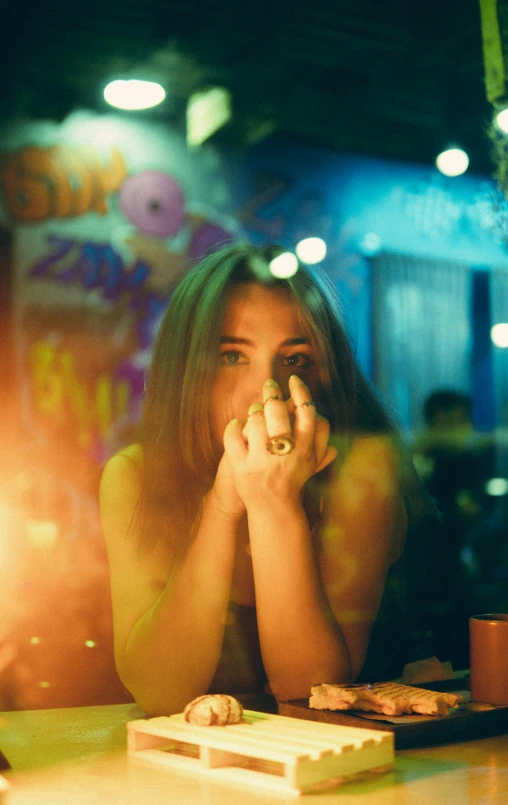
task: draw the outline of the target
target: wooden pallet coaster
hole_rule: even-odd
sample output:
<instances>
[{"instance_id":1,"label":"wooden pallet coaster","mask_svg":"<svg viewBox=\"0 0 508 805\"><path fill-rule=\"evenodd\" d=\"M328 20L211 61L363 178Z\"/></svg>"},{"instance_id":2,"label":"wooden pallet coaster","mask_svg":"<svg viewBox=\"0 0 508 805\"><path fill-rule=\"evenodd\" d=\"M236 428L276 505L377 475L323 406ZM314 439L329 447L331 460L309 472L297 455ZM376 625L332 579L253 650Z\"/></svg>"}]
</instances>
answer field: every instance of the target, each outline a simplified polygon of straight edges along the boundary
<instances>
[{"instance_id":1,"label":"wooden pallet coaster","mask_svg":"<svg viewBox=\"0 0 508 805\"><path fill-rule=\"evenodd\" d=\"M164 765L172 769L197 773L225 782L260 787L272 792L299 795L327 781L369 770L385 771L394 768L394 742L392 733L360 728L327 724L246 710L241 723L224 726L203 727L187 723L182 714L128 722L128 754Z\"/></svg>"}]
</instances>

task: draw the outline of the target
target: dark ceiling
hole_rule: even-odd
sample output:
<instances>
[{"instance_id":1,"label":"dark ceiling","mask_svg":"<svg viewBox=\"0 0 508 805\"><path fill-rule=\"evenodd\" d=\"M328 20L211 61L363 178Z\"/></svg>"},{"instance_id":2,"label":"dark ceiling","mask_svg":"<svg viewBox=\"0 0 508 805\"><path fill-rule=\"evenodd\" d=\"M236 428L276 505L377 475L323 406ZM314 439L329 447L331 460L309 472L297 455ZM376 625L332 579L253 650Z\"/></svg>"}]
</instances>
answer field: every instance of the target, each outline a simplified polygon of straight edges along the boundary
<instances>
[{"instance_id":1,"label":"dark ceiling","mask_svg":"<svg viewBox=\"0 0 508 805\"><path fill-rule=\"evenodd\" d=\"M492 110L485 98L479 0L284 0L172 0L93 0L78 6L58 0L3 0L0 13L3 84L1 115L4 119L17 115L62 120L72 109L85 107L108 112L101 93L107 80L136 72L161 78L169 91L163 106L138 114L145 119L165 120L184 128L186 98L191 92L215 83L229 87L233 96L234 120L214 137L218 143L241 148L275 134L349 153L433 164L438 149L455 140L469 151L472 171L491 174L494 170L486 130Z\"/></svg>"}]
</instances>

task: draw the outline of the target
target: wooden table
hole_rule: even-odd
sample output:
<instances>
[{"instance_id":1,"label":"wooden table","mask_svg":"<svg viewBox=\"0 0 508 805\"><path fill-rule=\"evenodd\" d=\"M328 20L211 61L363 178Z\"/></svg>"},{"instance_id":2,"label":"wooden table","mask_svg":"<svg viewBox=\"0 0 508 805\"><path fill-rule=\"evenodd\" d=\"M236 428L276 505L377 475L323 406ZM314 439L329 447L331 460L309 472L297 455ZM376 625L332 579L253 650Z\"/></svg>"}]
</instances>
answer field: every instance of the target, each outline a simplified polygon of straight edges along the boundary
<instances>
[{"instance_id":1,"label":"wooden table","mask_svg":"<svg viewBox=\"0 0 508 805\"><path fill-rule=\"evenodd\" d=\"M126 722L144 715L131 704L116 705L35 711L19 711L0 714L0 748L10 763L12 770L0 772L12 785L7 805L151 805L272 805L283 802L300 801L304 805L425 805L506 805L508 801L508 735L443 746L397 752L395 771L382 774L370 773L357 780L318 794L307 794L299 799L275 797L265 793L243 790L183 773L177 773L126 754Z\"/></svg>"}]
</instances>

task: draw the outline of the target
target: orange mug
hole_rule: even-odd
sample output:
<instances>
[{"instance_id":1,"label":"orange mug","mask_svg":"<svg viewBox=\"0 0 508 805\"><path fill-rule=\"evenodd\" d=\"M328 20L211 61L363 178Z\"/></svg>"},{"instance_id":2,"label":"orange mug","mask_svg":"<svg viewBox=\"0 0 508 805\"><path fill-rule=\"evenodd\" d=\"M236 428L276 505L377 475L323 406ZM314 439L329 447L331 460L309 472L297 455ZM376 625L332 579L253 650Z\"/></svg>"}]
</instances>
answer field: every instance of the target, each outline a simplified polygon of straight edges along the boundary
<instances>
[{"instance_id":1,"label":"orange mug","mask_svg":"<svg viewBox=\"0 0 508 805\"><path fill-rule=\"evenodd\" d=\"M508 614L486 614L473 616L469 618L470 651L471 701L486 703L494 705L508 705Z\"/></svg>"}]
</instances>

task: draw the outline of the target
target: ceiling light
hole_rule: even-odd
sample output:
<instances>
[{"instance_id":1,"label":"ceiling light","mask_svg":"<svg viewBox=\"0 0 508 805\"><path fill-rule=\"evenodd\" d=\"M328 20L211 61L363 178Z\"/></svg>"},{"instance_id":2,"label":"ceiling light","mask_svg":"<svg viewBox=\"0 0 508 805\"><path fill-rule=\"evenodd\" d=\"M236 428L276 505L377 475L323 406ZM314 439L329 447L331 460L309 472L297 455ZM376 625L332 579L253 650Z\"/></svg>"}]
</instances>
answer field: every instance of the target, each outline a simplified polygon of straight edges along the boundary
<instances>
[{"instance_id":1,"label":"ceiling light","mask_svg":"<svg viewBox=\"0 0 508 805\"><path fill-rule=\"evenodd\" d=\"M298 260L294 253L290 252L284 252L279 255L270 262L269 267L270 273L275 277L281 279L286 279L294 275L298 270Z\"/></svg>"},{"instance_id":2,"label":"ceiling light","mask_svg":"<svg viewBox=\"0 0 508 805\"><path fill-rule=\"evenodd\" d=\"M436 165L440 172L449 177L454 177L463 174L467 169L469 165L469 158L466 152L459 148L453 147L455 148L449 148L441 152L436 159Z\"/></svg>"},{"instance_id":3,"label":"ceiling light","mask_svg":"<svg viewBox=\"0 0 508 805\"><path fill-rule=\"evenodd\" d=\"M508 348L508 323L498 323L491 328L491 339L493 343L497 346L501 348Z\"/></svg>"},{"instance_id":4,"label":"ceiling light","mask_svg":"<svg viewBox=\"0 0 508 805\"><path fill-rule=\"evenodd\" d=\"M310 237L302 240L296 245L296 254L301 261L307 264L316 264L320 262L325 258L327 251L326 243L320 237Z\"/></svg>"},{"instance_id":5,"label":"ceiling light","mask_svg":"<svg viewBox=\"0 0 508 805\"><path fill-rule=\"evenodd\" d=\"M505 108L498 113L496 117L496 122L498 126L504 133L508 133L508 108Z\"/></svg>"},{"instance_id":6,"label":"ceiling light","mask_svg":"<svg viewBox=\"0 0 508 805\"><path fill-rule=\"evenodd\" d=\"M508 493L508 480L499 476L498 478L492 478L487 482L485 486L485 490L488 495L495 496L503 496Z\"/></svg>"},{"instance_id":7,"label":"ceiling light","mask_svg":"<svg viewBox=\"0 0 508 805\"><path fill-rule=\"evenodd\" d=\"M128 110L139 110L151 108L159 104L165 99L166 95L164 88L158 83L150 81L135 79L128 80L115 80L109 83L104 90L104 97L108 104L117 108Z\"/></svg>"}]
</instances>

